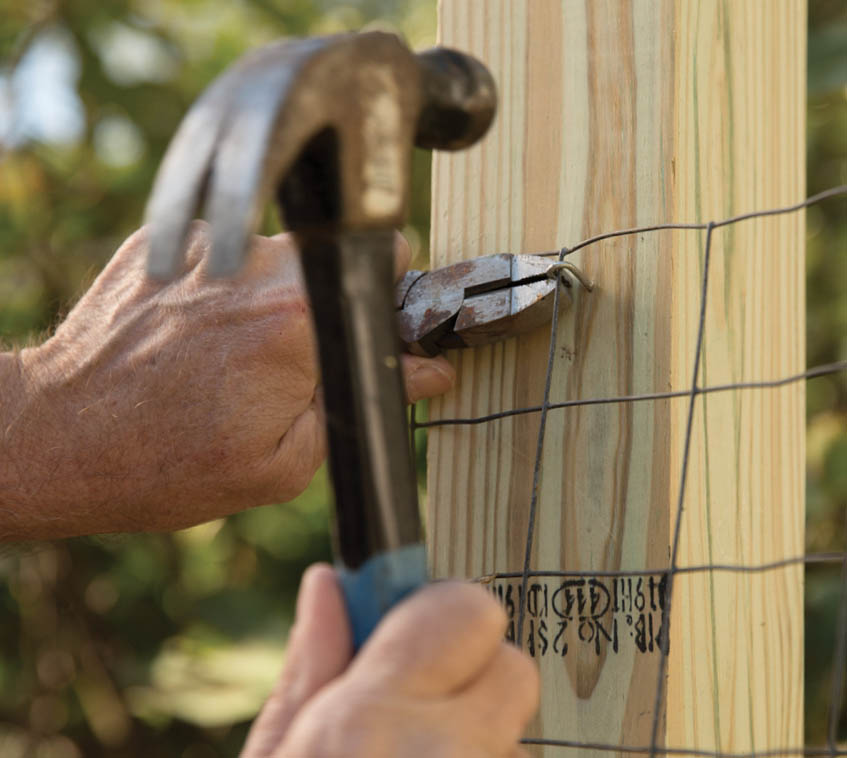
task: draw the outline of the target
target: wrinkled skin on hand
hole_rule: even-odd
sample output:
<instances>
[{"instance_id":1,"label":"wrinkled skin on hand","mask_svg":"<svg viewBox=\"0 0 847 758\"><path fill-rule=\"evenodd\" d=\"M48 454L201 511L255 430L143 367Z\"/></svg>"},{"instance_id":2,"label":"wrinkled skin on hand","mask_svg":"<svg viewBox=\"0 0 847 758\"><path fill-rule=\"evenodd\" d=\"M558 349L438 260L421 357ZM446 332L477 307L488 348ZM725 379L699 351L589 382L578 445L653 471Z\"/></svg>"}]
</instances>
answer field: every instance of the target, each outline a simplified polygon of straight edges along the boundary
<instances>
[{"instance_id":1,"label":"wrinkled skin on hand","mask_svg":"<svg viewBox=\"0 0 847 758\"><path fill-rule=\"evenodd\" d=\"M144 277L147 231L136 232L122 246L56 332L44 345L20 353L21 372L31 406L22 410L11 441L23 455L37 449L47 456L37 492L28 492L40 522L28 528L25 539L114 531L168 530L187 526L253 506L292 499L306 487L326 453L321 393L310 313L296 250L290 236L254 237L247 267L234 279L209 279L204 272L210 241L207 224L195 221L190 232L185 270L173 283L154 282ZM447 391L453 382L454 372L444 359L403 357L407 395L413 400ZM409 246L397 235L397 274L401 276L409 261Z\"/></svg>"},{"instance_id":2,"label":"wrinkled skin on hand","mask_svg":"<svg viewBox=\"0 0 847 758\"><path fill-rule=\"evenodd\" d=\"M393 608L353 660L350 627L333 569L319 565L308 570L301 585L295 624L290 635L285 667L267 703L252 728L241 758L514 758L527 755L517 743L538 705L539 676L531 659L503 639L506 615L494 597L479 586L448 581L428 586Z\"/></svg>"}]
</instances>

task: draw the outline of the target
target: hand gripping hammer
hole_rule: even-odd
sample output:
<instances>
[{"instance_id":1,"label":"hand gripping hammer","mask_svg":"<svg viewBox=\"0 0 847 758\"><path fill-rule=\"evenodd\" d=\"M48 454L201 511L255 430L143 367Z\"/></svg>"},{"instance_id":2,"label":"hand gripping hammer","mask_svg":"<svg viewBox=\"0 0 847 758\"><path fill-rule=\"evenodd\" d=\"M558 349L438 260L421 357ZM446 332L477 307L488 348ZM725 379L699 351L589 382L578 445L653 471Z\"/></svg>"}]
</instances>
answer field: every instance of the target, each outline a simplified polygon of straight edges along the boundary
<instances>
[{"instance_id":1,"label":"hand gripping hammer","mask_svg":"<svg viewBox=\"0 0 847 758\"><path fill-rule=\"evenodd\" d=\"M171 143L157 175L147 211L151 234L148 274L165 280L181 271L183 243L191 220L203 203L211 226L210 276L235 274L242 265L249 236L267 199L273 195L299 247L317 333L329 442L329 461L336 502L335 537L337 555L356 648L360 646L387 609L427 579L415 474L408 443L393 289L393 230L403 224L408 206L411 146L454 150L472 144L486 132L496 109L496 87L487 69L472 57L440 47L415 56L395 35L375 32L271 43L244 57L218 78L192 107Z\"/></svg>"}]
</instances>

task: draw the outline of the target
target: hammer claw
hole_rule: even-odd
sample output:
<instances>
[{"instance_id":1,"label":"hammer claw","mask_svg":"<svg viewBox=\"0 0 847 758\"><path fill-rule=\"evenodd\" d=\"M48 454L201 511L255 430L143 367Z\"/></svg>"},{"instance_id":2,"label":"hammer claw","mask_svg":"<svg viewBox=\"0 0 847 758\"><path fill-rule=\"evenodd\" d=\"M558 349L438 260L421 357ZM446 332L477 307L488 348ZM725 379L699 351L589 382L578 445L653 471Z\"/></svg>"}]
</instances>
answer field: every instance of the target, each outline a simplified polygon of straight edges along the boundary
<instances>
[{"instance_id":1,"label":"hammer claw","mask_svg":"<svg viewBox=\"0 0 847 758\"><path fill-rule=\"evenodd\" d=\"M166 156L157 175L153 193L146 209L146 218L151 227L149 256L147 262L147 272L151 277L159 279L171 279L179 273L183 259L183 244L190 224L200 203L205 187L209 163L214 153L217 129L209 126L208 119L209 114L195 109L183 123ZM193 150L178 149L183 144L193 144Z\"/></svg>"},{"instance_id":2,"label":"hammer claw","mask_svg":"<svg viewBox=\"0 0 847 758\"><path fill-rule=\"evenodd\" d=\"M147 270L150 276L160 279L171 279L179 273L183 259L183 244L190 224L202 202L206 189L211 163L214 158L220 133L227 115L233 91L233 84L238 78L244 63L228 71L211 85L194 105L181 124L169 147L158 172L145 215L151 229L151 239Z\"/></svg>"},{"instance_id":3,"label":"hammer claw","mask_svg":"<svg viewBox=\"0 0 847 758\"><path fill-rule=\"evenodd\" d=\"M261 202L269 182L263 174L266 167L269 141L277 116L280 95L284 92L291 73L286 67L263 67L243 81L231 104L231 117L221 134L212 172L207 208L213 232L212 245L208 271L213 276L234 275L243 266L248 238L256 226L261 209Z\"/></svg>"},{"instance_id":4,"label":"hammer claw","mask_svg":"<svg viewBox=\"0 0 847 758\"><path fill-rule=\"evenodd\" d=\"M277 42L248 54L211 84L192 107L172 140L157 174L145 216L151 227L151 240L147 266L148 275L158 279L171 279L179 274L183 258L183 247L188 228L206 198L210 177L215 185L219 185L231 170L224 167L224 177L217 176L221 150L226 148L225 136L237 101L245 84L252 82L256 70L266 69L285 49L285 44Z\"/></svg>"}]
</instances>

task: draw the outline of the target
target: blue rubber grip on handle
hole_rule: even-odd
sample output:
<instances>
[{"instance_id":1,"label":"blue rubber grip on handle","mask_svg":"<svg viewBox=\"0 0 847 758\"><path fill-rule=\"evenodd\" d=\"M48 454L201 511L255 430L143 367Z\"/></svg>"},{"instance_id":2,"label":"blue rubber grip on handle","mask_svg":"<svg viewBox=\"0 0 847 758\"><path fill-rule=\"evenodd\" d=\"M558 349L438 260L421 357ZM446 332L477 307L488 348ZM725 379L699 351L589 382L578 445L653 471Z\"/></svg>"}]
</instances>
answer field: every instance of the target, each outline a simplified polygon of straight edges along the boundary
<instances>
[{"instance_id":1,"label":"blue rubber grip on handle","mask_svg":"<svg viewBox=\"0 0 847 758\"><path fill-rule=\"evenodd\" d=\"M392 607L413 591L427 583L426 551L422 542L373 556L355 570L341 566L337 568L352 628L354 649L358 651L382 618Z\"/></svg>"}]
</instances>

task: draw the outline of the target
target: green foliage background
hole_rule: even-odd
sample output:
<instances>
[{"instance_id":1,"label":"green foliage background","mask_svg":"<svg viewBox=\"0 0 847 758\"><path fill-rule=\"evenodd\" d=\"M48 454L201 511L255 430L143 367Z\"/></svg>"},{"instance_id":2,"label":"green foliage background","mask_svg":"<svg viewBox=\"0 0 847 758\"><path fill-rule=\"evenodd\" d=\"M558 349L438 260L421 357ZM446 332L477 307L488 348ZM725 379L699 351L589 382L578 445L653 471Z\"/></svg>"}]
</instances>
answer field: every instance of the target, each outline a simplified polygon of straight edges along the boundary
<instances>
[{"instance_id":1,"label":"green foliage background","mask_svg":"<svg viewBox=\"0 0 847 758\"><path fill-rule=\"evenodd\" d=\"M0 755L5 757L148 756L195 758L235 755L284 658L284 643L300 573L309 562L330 559L326 479L322 473L295 503L258 509L171 535L105 537L4 549L0 554ZM242 52L278 36L330 33L378 23L399 29L416 48L434 42L435 0L366 0L346 5L326 0L112 0L0 0L0 92L35 45L46 40L67 50L77 63L74 85L85 113L80 137L67 145L32 139L0 147L0 338L12 344L41 337L53 326L122 241L139 223L156 166L183 113L207 83ZM808 194L847 181L847 6L840 0L809 0ZM847 539L847 384L843 375L815 380L808 384L808 551L844 550ZM847 359L847 201L832 201L808 211L808 365ZM840 573L824 565L807 569L806 740L823 744L831 683ZM410 237L424 264L428 224L428 155L415 156L416 188ZM126 51L141 47L147 58L133 63ZM265 232L277 229L269 214Z\"/></svg>"}]
</instances>

